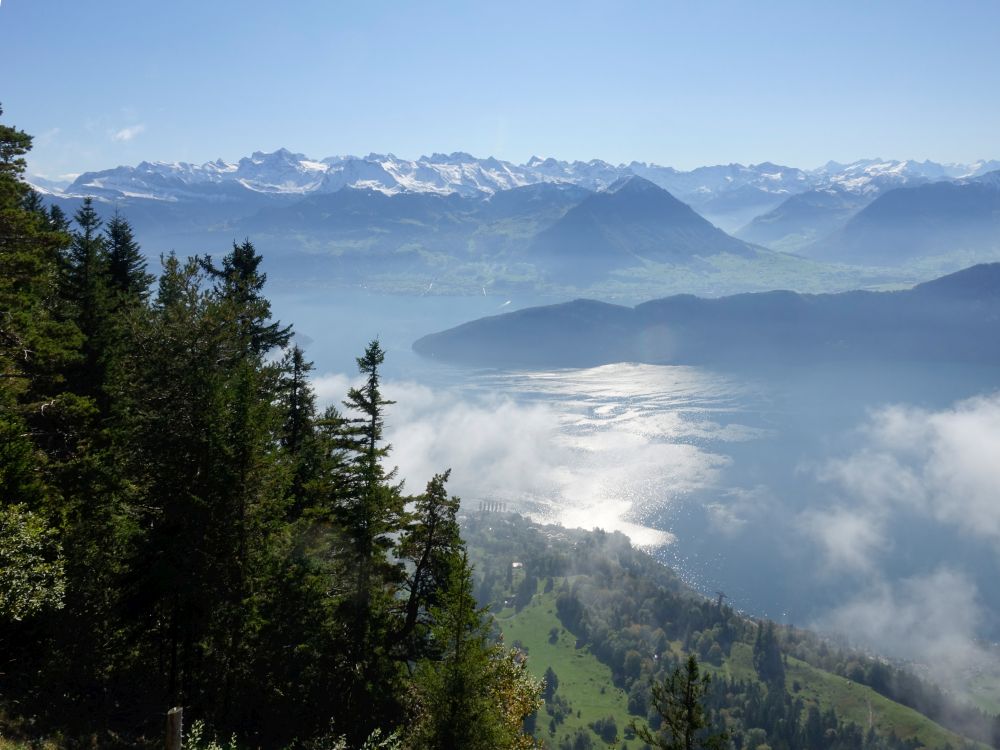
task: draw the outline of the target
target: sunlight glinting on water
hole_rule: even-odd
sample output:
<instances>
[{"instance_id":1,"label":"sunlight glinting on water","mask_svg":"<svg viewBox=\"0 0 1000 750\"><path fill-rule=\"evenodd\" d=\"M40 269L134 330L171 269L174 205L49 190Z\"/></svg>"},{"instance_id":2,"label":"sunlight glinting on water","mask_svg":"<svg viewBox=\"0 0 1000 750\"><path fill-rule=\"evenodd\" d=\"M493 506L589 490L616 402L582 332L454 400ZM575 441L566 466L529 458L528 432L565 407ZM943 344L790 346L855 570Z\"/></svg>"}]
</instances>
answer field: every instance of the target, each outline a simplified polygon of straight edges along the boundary
<instances>
[{"instance_id":1,"label":"sunlight glinting on water","mask_svg":"<svg viewBox=\"0 0 1000 750\"><path fill-rule=\"evenodd\" d=\"M618 364L585 369L538 372L485 373L475 376L464 391L510 398L517 404L545 403L557 424L556 445L548 447L546 461L554 461L536 484L513 495L501 487L476 486L477 496L503 495L510 506L538 519L570 526L623 531L639 546L663 546L675 539L663 522L668 508L687 494L715 486L720 472L731 461L725 453L725 443L755 439L762 431L738 421L745 387L698 368L628 364Z\"/></svg>"}]
</instances>

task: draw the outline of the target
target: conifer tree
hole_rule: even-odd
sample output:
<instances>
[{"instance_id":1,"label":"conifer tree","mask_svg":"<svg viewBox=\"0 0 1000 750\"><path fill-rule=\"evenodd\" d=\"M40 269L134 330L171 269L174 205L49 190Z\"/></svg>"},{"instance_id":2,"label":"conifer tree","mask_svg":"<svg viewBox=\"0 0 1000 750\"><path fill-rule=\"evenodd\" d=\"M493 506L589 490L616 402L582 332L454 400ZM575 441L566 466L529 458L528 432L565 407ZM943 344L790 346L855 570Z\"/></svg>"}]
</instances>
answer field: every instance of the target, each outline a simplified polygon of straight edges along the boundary
<instances>
[{"instance_id":1,"label":"conifer tree","mask_svg":"<svg viewBox=\"0 0 1000 750\"><path fill-rule=\"evenodd\" d=\"M457 518L460 501L456 496L449 497L445 486L450 474L450 470L431 478L424 493L417 498L407 526L401 538L398 551L399 557L408 563L409 572L404 586L405 600L402 623L395 639L405 644L404 652L409 660L416 657L417 645L425 640L417 629L426 627L430 609L441 603L441 596L451 583L459 555L463 548Z\"/></svg>"},{"instance_id":2,"label":"conifer tree","mask_svg":"<svg viewBox=\"0 0 1000 750\"><path fill-rule=\"evenodd\" d=\"M456 557L446 589L442 594L441 604L432 608L432 640L438 652L437 658L422 660L415 674L417 709L409 743L416 749L449 748L456 750L489 750L504 748L534 748L537 743L523 731L524 720L540 706L541 684L526 674L522 658L501 643L492 643L486 611L477 608L473 595L472 577L464 551Z\"/></svg>"},{"instance_id":3,"label":"conifer tree","mask_svg":"<svg viewBox=\"0 0 1000 750\"><path fill-rule=\"evenodd\" d=\"M108 282L111 289L120 299L115 301L116 307L128 302L142 302L148 298L153 278L147 271L147 263L135 238L131 224L116 211L106 226L104 240L107 248Z\"/></svg>"},{"instance_id":4,"label":"conifer tree","mask_svg":"<svg viewBox=\"0 0 1000 750\"><path fill-rule=\"evenodd\" d=\"M694 654L690 654L685 664L677 668L662 682L654 683L652 687L651 704L662 720L661 728L657 733L644 726L637 726L634 721L631 726L640 739L651 746L660 750L720 750L728 745L725 733L712 734L707 732L711 725L703 702L708 692L711 678L700 673L698 662Z\"/></svg>"},{"instance_id":5,"label":"conifer tree","mask_svg":"<svg viewBox=\"0 0 1000 750\"><path fill-rule=\"evenodd\" d=\"M73 233L67 257L64 295L69 304L69 312L83 336L82 357L71 378L70 389L81 396L103 401L103 389L106 382L106 362L104 356L111 310L111 300L108 282L108 262L106 241L100 230L102 223L93 205L92 199L87 197L73 218L78 228Z\"/></svg>"},{"instance_id":6,"label":"conifer tree","mask_svg":"<svg viewBox=\"0 0 1000 750\"><path fill-rule=\"evenodd\" d=\"M753 663L759 678L770 686L776 686L783 691L785 683L785 673L782 655L775 631L773 622L768 621L766 625L758 625L753 651Z\"/></svg>"},{"instance_id":7,"label":"conifer tree","mask_svg":"<svg viewBox=\"0 0 1000 750\"><path fill-rule=\"evenodd\" d=\"M243 705L239 698L256 689L250 676L254 661L253 650L261 624L262 591L274 589L263 580L273 569L275 537L285 517L285 474L277 457L281 425L277 365L264 361L267 350L256 350L247 321L270 325L260 311L269 309L264 298L230 294L224 285L205 290L204 264L192 259L184 264L173 255L166 257L156 298L134 348L144 353L125 378L133 383L127 439L132 448L128 466L146 495L140 516L143 533L134 546L131 566L137 573L129 599L137 617L153 624L149 651L158 655L155 669L163 676L162 691L171 700L194 700L211 709L222 724L240 722Z\"/></svg>"},{"instance_id":8,"label":"conifer tree","mask_svg":"<svg viewBox=\"0 0 1000 750\"><path fill-rule=\"evenodd\" d=\"M261 293L267 279L267 275L259 270L262 259L248 238L243 244L233 243L232 251L224 257L221 268L214 265L212 258L208 256L199 260L202 267L215 282L215 292L218 297L231 301L240 312L239 323L240 335L250 353L257 355L286 346L291 336L291 326L282 326L279 321L270 321L270 303Z\"/></svg>"},{"instance_id":9,"label":"conifer tree","mask_svg":"<svg viewBox=\"0 0 1000 750\"><path fill-rule=\"evenodd\" d=\"M357 360L359 371L364 377L363 385L349 390L344 406L361 415L344 421L343 445L351 456L342 496L338 498L337 517L346 542L342 558L343 568L351 572L351 580L343 604L348 642L348 657L357 676L347 687L349 706L373 706L375 716L394 710L388 705L396 702L396 683L400 666L387 652L395 629L395 590L403 580L403 567L391 554L396 546L396 535L402 528L405 502L399 485L393 483L395 471L386 471L381 463L391 449L382 440L384 425L384 407L393 403L382 395L380 368L384 361L384 353L378 341L374 339ZM355 728L347 734L354 741L359 741L373 728L376 724Z\"/></svg>"},{"instance_id":10,"label":"conifer tree","mask_svg":"<svg viewBox=\"0 0 1000 750\"><path fill-rule=\"evenodd\" d=\"M396 546L391 534L400 528L403 511L403 502L398 486L392 484L396 471L386 471L382 464L392 447L383 443L384 408L394 403L382 396L380 368L384 361L384 353L378 341L374 339L357 360L358 370L364 377L363 385L350 389L344 404L350 410L361 415L347 420L345 442L353 454L353 469L349 478L352 496L346 499L342 506L342 521L354 543L358 566L356 595L360 618L364 620L371 594L371 577L389 573L389 567L399 569L389 561L388 553Z\"/></svg>"},{"instance_id":11,"label":"conifer tree","mask_svg":"<svg viewBox=\"0 0 1000 750\"><path fill-rule=\"evenodd\" d=\"M280 441L291 475L290 491L292 498L289 511L293 517L297 517L307 510L320 513L323 505L324 486L336 481L326 470L330 462L326 460L330 454L324 451L324 445L317 431L316 397L309 380L309 374L313 369L312 363L306 360L304 353L298 345L293 345L285 354L280 365L279 395L283 411ZM329 446L330 452L334 450L333 446Z\"/></svg>"},{"instance_id":12,"label":"conifer tree","mask_svg":"<svg viewBox=\"0 0 1000 750\"><path fill-rule=\"evenodd\" d=\"M222 572L218 557L226 551L213 548L211 525L219 520L216 508L225 454L225 419L224 378L219 365L225 351L225 338L210 310L196 262L182 263L172 254L165 259L155 302L136 345L146 356L130 361L133 407L127 426L127 440L133 448L128 465L129 472L144 490L145 499L139 517L142 536L135 539L129 565L135 573L126 592L130 619L150 623L141 641L143 653L157 656L152 664L142 666L161 677L156 690L171 702L198 698L206 678L211 607L218 601Z\"/></svg>"},{"instance_id":13,"label":"conifer tree","mask_svg":"<svg viewBox=\"0 0 1000 750\"><path fill-rule=\"evenodd\" d=\"M43 460L43 445L32 441L32 433L37 434L41 398L51 404L60 366L66 362L75 343L73 327L56 322L55 287L58 254L69 238L51 226L39 195L23 182L24 156L31 147L31 137L11 127L0 124L0 655L0 673L11 666L7 659L20 651L13 644L27 640L19 625L44 611L63 607L65 588L64 563L56 529L45 516L51 489L39 468Z\"/></svg>"},{"instance_id":14,"label":"conifer tree","mask_svg":"<svg viewBox=\"0 0 1000 750\"><path fill-rule=\"evenodd\" d=\"M15 128L0 123L0 375L0 406L8 419L18 415L31 420L35 434L44 439L47 432L51 438L46 444L57 445L60 441L50 420L40 419L41 403L49 403L48 412L58 411L52 401L60 393L64 370L74 359L80 342L78 329L64 316L57 288L59 259L70 241L64 225L54 226L23 179L26 164L24 158L31 146L31 137Z\"/></svg>"},{"instance_id":15,"label":"conifer tree","mask_svg":"<svg viewBox=\"0 0 1000 750\"><path fill-rule=\"evenodd\" d=\"M56 204L51 204L48 209L48 219L49 225L52 231L60 232L68 235L71 230L70 222L62 208Z\"/></svg>"},{"instance_id":16,"label":"conifer tree","mask_svg":"<svg viewBox=\"0 0 1000 750\"><path fill-rule=\"evenodd\" d=\"M299 454L312 432L315 418L315 396L309 383L309 374L313 369L313 364L305 359L304 351L298 345L294 345L286 352L281 368L283 373L281 387L286 413L284 419L282 438L282 444L293 455Z\"/></svg>"},{"instance_id":17,"label":"conifer tree","mask_svg":"<svg viewBox=\"0 0 1000 750\"><path fill-rule=\"evenodd\" d=\"M559 682L558 677L554 670L549 666L546 670L543 681L543 696L547 701L553 698L558 687Z\"/></svg>"}]
</instances>

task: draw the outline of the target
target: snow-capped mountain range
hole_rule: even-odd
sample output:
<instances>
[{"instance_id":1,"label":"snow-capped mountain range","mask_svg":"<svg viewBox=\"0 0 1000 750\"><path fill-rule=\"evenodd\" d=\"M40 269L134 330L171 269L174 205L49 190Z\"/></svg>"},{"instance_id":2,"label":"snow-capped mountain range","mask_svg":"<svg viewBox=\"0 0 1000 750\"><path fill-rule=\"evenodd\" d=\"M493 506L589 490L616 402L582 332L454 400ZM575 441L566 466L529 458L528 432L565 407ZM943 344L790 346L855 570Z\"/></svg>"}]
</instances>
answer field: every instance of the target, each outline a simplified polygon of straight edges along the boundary
<instances>
[{"instance_id":1,"label":"snow-capped mountain range","mask_svg":"<svg viewBox=\"0 0 1000 750\"><path fill-rule=\"evenodd\" d=\"M771 164L706 166L687 171L641 162L615 165L599 160L569 162L534 157L522 165L491 158L480 159L462 152L424 156L412 161L389 154L370 154L364 157L336 156L317 160L282 148L270 153L257 152L234 163L218 160L199 165L181 162L148 162L83 174L63 188L48 180L28 178L39 191L69 197L90 195L108 199L128 198L175 201L246 190L264 194L302 195L336 191L345 187L374 190L390 195L400 193L431 193L486 197L500 191L541 183L568 183L592 190L603 189L625 176L639 175L695 206L738 191L776 200L813 189L835 188L871 197L892 188L943 180L972 178L1000 168L1000 161L982 161L967 165L874 159L845 164L830 162L815 171Z\"/></svg>"},{"instance_id":2,"label":"snow-capped mountain range","mask_svg":"<svg viewBox=\"0 0 1000 750\"><path fill-rule=\"evenodd\" d=\"M942 164L930 161L918 162L911 160L902 161L875 159L867 159L848 164L829 162L813 174L822 181L826 181L829 187L836 187L853 194L866 195L877 194L889 189L931 182L969 179L979 177L1000 168L1000 160L981 160L971 164Z\"/></svg>"}]
</instances>

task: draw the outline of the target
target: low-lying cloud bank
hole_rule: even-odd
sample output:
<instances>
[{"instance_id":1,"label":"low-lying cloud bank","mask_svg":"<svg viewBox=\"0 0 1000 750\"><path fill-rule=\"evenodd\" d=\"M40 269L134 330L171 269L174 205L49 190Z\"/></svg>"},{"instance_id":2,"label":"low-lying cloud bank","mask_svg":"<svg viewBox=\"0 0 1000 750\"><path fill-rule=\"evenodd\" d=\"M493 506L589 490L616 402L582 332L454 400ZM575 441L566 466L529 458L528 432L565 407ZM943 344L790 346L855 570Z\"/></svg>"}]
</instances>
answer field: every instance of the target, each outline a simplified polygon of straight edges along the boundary
<instances>
[{"instance_id":1,"label":"low-lying cloud bank","mask_svg":"<svg viewBox=\"0 0 1000 750\"><path fill-rule=\"evenodd\" d=\"M932 666L935 677L959 686L967 672L989 658L986 651L976 643L976 635L982 616L976 587L962 572L941 568L929 574L891 583L885 580L877 581L830 614L823 623L827 627L848 635L857 642L873 647L879 652L913 660Z\"/></svg>"},{"instance_id":2,"label":"low-lying cloud bank","mask_svg":"<svg viewBox=\"0 0 1000 750\"><path fill-rule=\"evenodd\" d=\"M1000 393L962 401L949 409L935 412L904 406L892 406L876 411L857 434L858 448L847 457L829 461L818 470L819 479L834 489L841 501L829 509L808 511L801 517L802 526L819 542L832 569L869 572L876 568L879 556L894 544L906 543L891 536L891 521L901 513L931 519L974 538L1000 543Z\"/></svg>"},{"instance_id":3,"label":"low-lying cloud bank","mask_svg":"<svg viewBox=\"0 0 1000 750\"><path fill-rule=\"evenodd\" d=\"M800 525L818 543L829 574L858 576L859 593L822 619L821 626L843 632L886 653L923 662L956 679L987 656L975 639L984 615L978 589L966 571L946 566L895 582L884 569L889 554L913 542L897 532L900 519L908 518L934 522L969 541L1000 543L1000 393L966 400L939 411L897 405L875 411L857 434L857 447L846 457L827 462L818 471L819 479L833 490L838 501L830 508L802 513Z\"/></svg>"}]
</instances>

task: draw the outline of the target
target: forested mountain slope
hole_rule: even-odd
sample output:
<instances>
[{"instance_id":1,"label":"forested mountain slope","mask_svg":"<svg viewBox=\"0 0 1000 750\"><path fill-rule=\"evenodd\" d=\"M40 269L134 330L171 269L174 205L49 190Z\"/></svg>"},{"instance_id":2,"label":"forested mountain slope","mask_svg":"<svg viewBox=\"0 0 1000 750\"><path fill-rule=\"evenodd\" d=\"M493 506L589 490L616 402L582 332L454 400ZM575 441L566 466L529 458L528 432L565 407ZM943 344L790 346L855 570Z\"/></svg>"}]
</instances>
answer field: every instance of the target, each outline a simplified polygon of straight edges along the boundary
<instances>
[{"instance_id":1,"label":"forested mountain slope","mask_svg":"<svg viewBox=\"0 0 1000 750\"><path fill-rule=\"evenodd\" d=\"M532 723L537 737L559 748L603 747L617 734L622 747L641 747L628 728L630 722L659 724L649 701L649 683L661 680L689 653L694 653L714 679L708 702L715 727L728 729L734 747L810 750L817 748L932 748L972 746L1000 742L1000 720L956 703L939 689L877 657L843 649L807 631L753 619L692 591L668 568L636 548L622 535L538 525L512 513L472 512L462 520L474 565L477 598L494 609L497 625L510 643L527 649L529 668L546 679L545 706Z\"/></svg>"}]
</instances>

